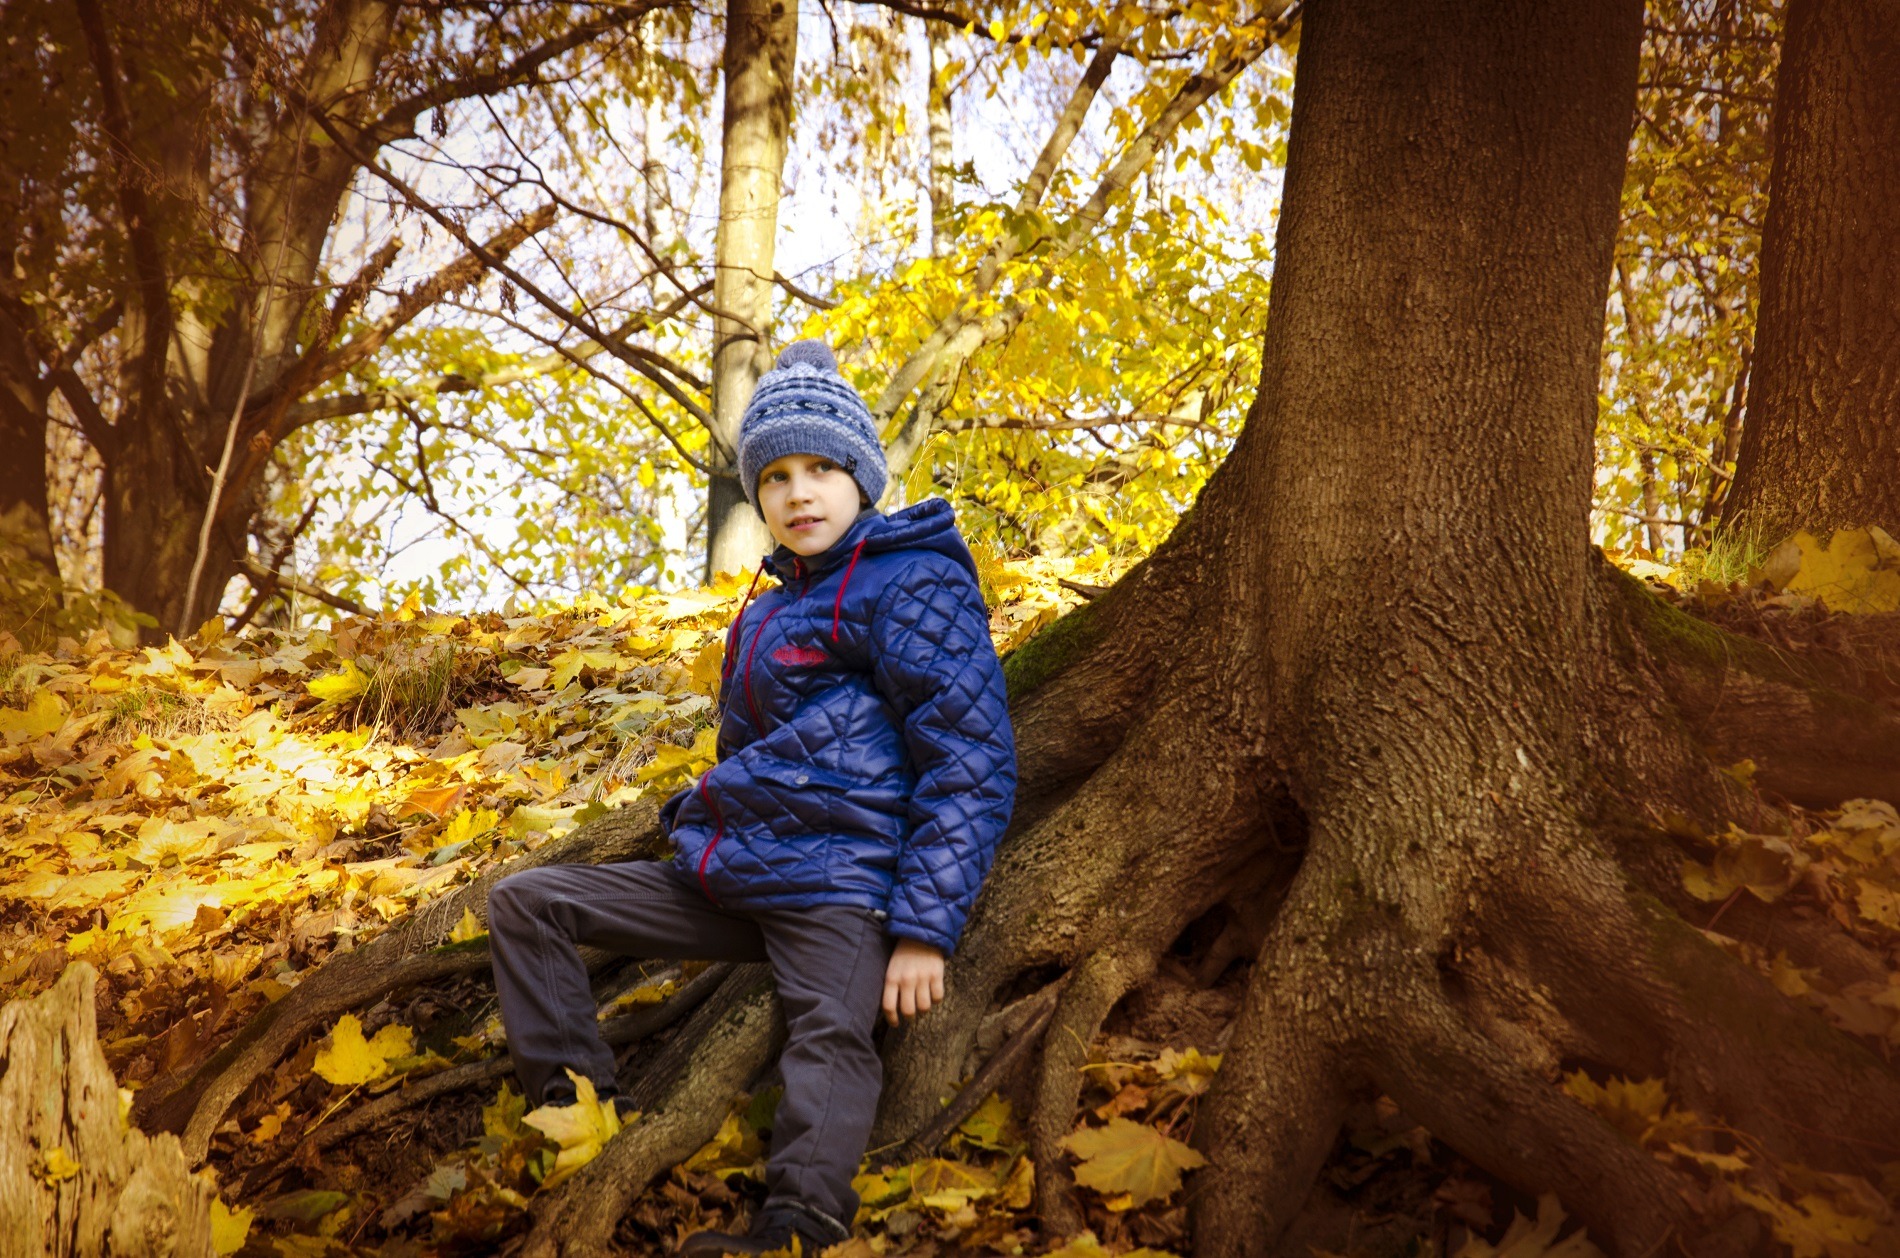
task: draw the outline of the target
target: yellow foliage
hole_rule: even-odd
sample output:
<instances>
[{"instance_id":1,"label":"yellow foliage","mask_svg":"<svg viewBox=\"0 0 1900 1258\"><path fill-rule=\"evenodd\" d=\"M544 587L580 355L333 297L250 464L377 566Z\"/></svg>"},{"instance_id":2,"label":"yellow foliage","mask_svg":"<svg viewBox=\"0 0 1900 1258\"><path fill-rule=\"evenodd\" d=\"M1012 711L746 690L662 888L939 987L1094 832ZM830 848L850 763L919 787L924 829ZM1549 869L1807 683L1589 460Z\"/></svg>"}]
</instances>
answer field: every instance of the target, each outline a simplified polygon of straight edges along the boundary
<instances>
[{"instance_id":1,"label":"yellow foliage","mask_svg":"<svg viewBox=\"0 0 1900 1258\"><path fill-rule=\"evenodd\" d=\"M572 1104L561 1106L543 1106L528 1113L521 1120L525 1125L536 1129L560 1147L554 1166L543 1182L544 1189L556 1186L595 1158L607 1142L621 1130L622 1123L612 1101L601 1101L592 1082L570 1070L568 1074L575 1084L578 1099Z\"/></svg>"},{"instance_id":2,"label":"yellow foliage","mask_svg":"<svg viewBox=\"0 0 1900 1258\"><path fill-rule=\"evenodd\" d=\"M360 697L369 689L372 678L352 659L344 661L343 665L337 672L314 678L306 684L306 690L314 697L327 703L340 704Z\"/></svg>"},{"instance_id":3,"label":"yellow foliage","mask_svg":"<svg viewBox=\"0 0 1900 1258\"><path fill-rule=\"evenodd\" d=\"M1856 613L1900 611L1900 543L1878 527L1836 530L1824 545L1813 533L1801 530L1770 553L1763 564L1762 574L1785 593L1812 596L1832 611Z\"/></svg>"},{"instance_id":4,"label":"yellow foliage","mask_svg":"<svg viewBox=\"0 0 1900 1258\"><path fill-rule=\"evenodd\" d=\"M365 1040L360 1022L354 1015L344 1014L338 1021L331 1033L329 1046L317 1052L312 1072L332 1084L350 1086L371 1082L389 1073L392 1060L414 1055L413 1031L409 1028L393 1024L384 1027L371 1039Z\"/></svg>"},{"instance_id":5,"label":"yellow foliage","mask_svg":"<svg viewBox=\"0 0 1900 1258\"><path fill-rule=\"evenodd\" d=\"M1475 1237L1467 1241L1457 1252L1454 1258L1603 1258L1602 1251L1589 1241L1581 1229L1561 1240L1556 1239L1565 1219L1565 1213L1554 1193L1539 1197L1537 1218L1534 1222L1517 1213L1504 1236L1495 1246Z\"/></svg>"},{"instance_id":6,"label":"yellow foliage","mask_svg":"<svg viewBox=\"0 0 1900 1258\"><path fill-rule=\"evenodd\" d=\"M1076 1182L1112 1197L1126 1197L1126 1208L1137 1208L1151 1201L1167 1199L1180 1187L1182 1172L1204 1166L1205 1160L1197 1151L1148 1125L1116 1116L1102 1127L1080 1129L1062 1140L1061 1145L1080 1160L1075 1170Z\"/></svg>"},{"instance_id":7,"label":"yellow foliage","mask_svg":"<svg viewBox=\"0 0 1900 1258\"><path fill-rule=\"evenodd\" d=\"M52 1186L74 1177L79 1173L81 1166L66 1150L63 1146L55 1146L43 1152L40 1162L39 1176L46 1185Z\"/></svg>"},{"instance_id":8,"label":"yellow foliage","mask_svg":"<svg viewBox=\"0 0 1900 1258\"><path fill-rule=\"evenodd\" d=\"M215 1253L220 1256L234 1254L243 1248L248 1240L255 1212L248 1208L232 1210L220 1199L214 1199L211 1208L211 1237Z\"/></svg>"},{"instance_id":9,"label":"yellow foliage","mask_svg":"<svg viewBox=\"0 0 1900 1258\"><path fill-rule=\"evenodd\" d=\"M36 690L24 710L0 709L0 733L9 744L21 742L56 732L66 721L66 708L49 688Z\"/></svg>"}]
</instances>

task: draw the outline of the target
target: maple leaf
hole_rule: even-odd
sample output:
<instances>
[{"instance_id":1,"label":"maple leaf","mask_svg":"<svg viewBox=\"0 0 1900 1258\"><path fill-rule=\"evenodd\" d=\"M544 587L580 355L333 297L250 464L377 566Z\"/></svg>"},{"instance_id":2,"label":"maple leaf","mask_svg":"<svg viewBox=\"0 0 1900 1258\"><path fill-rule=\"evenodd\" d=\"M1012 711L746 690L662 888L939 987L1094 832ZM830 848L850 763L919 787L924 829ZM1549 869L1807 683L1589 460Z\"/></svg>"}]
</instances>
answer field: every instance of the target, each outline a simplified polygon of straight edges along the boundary
<instances>
[{"instance_id":1,"label":"maple leaf","mask_svg":"<svg viewBox=\"0 0 1900 1258\"><path fill-rule=\"evenodd\" d=\"M389 1073L391 1061L414 1054L413 1033L410 1028L394 1024L381 1028L373 1039L364 1039L360 1022L354 1015L344 1014L331 1031L331 1045L317 1052L313 1072L331 1084L350 1086L371 1082Z\"/></svg>"},{"instance_id":2,"label":"maple leaf","mask_svg":"<svg viewBox=\"0 0 1900 1258\"><path fill-rule=\"evenodd\" d=\"M214 1251L219 1256L235 1254L243 1248L248 1240L255 1212L247 1208L232 1210L220 1199L214 1198L211 1207L211 1238Z\"/></svg>"},{"instance_id":3,"label":"maple leaf","mask_svg":"<svg viewBox=\"0 0 1900 1258\"><path fill-rule=\"evenodd\" d=\"M1634 1081L1615 1076L1600 1086L1581 1069L1564 1078L1564 1091L1591 1108L1635 1142L1647 1145L1664 1145L1672 1141L1686 1139L1698 1124L1694 1114L1670 1106L1666 1082L1661 1079Z\"/></svg>"},{"instance_id":4,"label":"maple leaf","mask_svg":"<svg viewBox=\"0 0 1900 1258\"><path fill-rule=\"evenodd\" d=\"M1180 1186L1182 1172L1202 1167L1206 1160L1197 1151L1145 1124L1118 1117L1101 1127L1078 1129L1060 1143L1080 1161L1075 1171L1076 1182L1109 1195L1126 1195L1132 1209L1171 1196Z\"/></svg>"},{"instance_id":5,"label":"maple leaf","mask_svg":"<svg viewBox=\"0 0 1900 1258\"><path fill-rule=\"evenodd\" d=\"M498 1091L496 1100L482 1109L483 1130L485 1135L506 1140L520 1139L523 1134L523 1119L526 1113L525 1098L504 1082Z\"/></svg>"},{"instance_id":6,"label":"maple leaf","mask_svg":"<svg viewBox=\"0 0 1900 1258\"><path fill-rule=\"evenodd\" d=\"M544 1189L555 1187L595 1158L607 1142L621 1130L622 1122L612 1101L601 1101L592 1082L570 1070L567 1075L575 1083L577 1098L573 1104L541 1106L525 1115L521 1122L540 1131L560 1148L554 1166L542 1183Z\"/></svg>"},{"instance_id":7,"label":"maple leaf","mask_svg":"<svg viewBox=\"0 0 1900 1258\"><path fill-rule=\"evenodd\" d=\"M486 937L488 930L476 919L471 908L465 908L462 917L450 931L449 940L454 943L463 943Z\"/></svg>"},{"instance_id":8,"label":"maple leaf","mask_svg":"<svg viewBox=\"0 0 1900 1258\"><path fill-rule=\"evenodd\" d=\"M910 1164L909 1177L913 1200L930 1209L949 1212L957 1211L974 1201L994 1194L997 1188L995 1177L983 1168L949 1159L931 1158Z\"/></svg>"},{"instance_id":9,"label":"maple leaf","mask_svg":"<svg viewBox=\"0 0 1900 1258\"><path fill-rule=\"evenodd\" d=\"M36 691L24 710L0 709L0 734L10 744L27 741L59 730L66 720L66 710L56 695L49 688Z\"/></svg>"},{"instance_id":10,"label":"maple leaf","mask_svg":"<svg viewBox=\"0 0 1900 1258\"><path fill-rule=\"evenodd\" d=\"M1819 599L1830 611L1856 613L1900 611L1900 544L1880 528L1837 529L1824 547L1814 533L1799 531L1769 554L1755 576L1789 594L1806 595Z\"/></svg>"},{"instance_id":11,"label":"maple leaf","mask_svg":"<svg viewBox=\"0 0 1900 1258\"><path fill-rule=\"evenodd\" d=\"M311 696L330 704L340 704L357 698L368 691L372 678L353 660L348 660L339 671L314 678L306 684L306 689Z\"/></svg>"},{"instance_id":12,"label":"maple leaf","mask_svg":"<svg viewBox=\"0 0 1900 1258\"><path fill-rule=\"evenodd\" d=\"M1555 1194L1545 1194L1539 1198L1537 1218L1534 1222L1517 1213L1502 1239L1495 1245L1476 1237L1469 1239L1457 1252L1454 1258L1604 1258L1601 1250L1589 1241L1581 1228L1559 1242L1556 1238L1566 1216Z\"/></svg>"},{"instance_id":13,"label":"maple leaf","mask_svg":"<svg viewBox=\"0 0 1900 1258\"><path fill-rule=\"evenodd\" d=\"M735 1109L728 1113L714 1137L688 1158L682 1165L684 1170L723 1174L752 1169L763 1153L763 1145L755 1128L746 1122L743 1109Z\"/></svg>"}]
</instances>

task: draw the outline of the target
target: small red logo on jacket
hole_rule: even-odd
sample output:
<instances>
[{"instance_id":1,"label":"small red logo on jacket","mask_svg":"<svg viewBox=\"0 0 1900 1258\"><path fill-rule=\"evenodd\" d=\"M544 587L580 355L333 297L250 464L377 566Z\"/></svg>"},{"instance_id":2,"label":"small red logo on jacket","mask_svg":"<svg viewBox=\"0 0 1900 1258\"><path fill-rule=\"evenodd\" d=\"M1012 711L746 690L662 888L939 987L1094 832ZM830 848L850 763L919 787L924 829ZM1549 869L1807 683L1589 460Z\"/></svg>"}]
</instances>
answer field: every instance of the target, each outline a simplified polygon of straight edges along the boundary
<instances>
[{"instance_id":1,"label":"small red logo on jacket","mask_svg":"<svg viewBox=\"0 0 1900 1258\"><path fill-rule=\"evenodd\" d=\"M830 655L823 649L803 645L787 644L775 649L771 654L772 659L778 663L789 666L814 666L826 663L830 660Z\"/></svg>"}]
</instances>

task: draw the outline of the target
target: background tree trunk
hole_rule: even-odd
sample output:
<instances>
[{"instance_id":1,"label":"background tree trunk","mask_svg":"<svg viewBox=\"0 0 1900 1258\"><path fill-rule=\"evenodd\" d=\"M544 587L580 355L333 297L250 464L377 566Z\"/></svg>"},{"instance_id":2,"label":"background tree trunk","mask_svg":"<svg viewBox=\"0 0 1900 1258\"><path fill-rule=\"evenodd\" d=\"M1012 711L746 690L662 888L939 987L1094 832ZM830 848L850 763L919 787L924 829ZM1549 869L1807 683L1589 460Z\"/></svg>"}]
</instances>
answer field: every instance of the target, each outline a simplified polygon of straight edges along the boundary
<instances>
[{"instance_id":1,"label":"background tree trunk","mask_svg":"<svg viewBox=\"0 0 1900 1258\"><path fill-rule=\"evenodd\" d=\"M741 418L759 377L773 362L769 336L774 290L775 241L784 167L791 125L798 10L793 0L734 0L728 7L723 69L725 83L720 210L715 246L715 307L711 436L716 474L710 478L707 523L707 574L750 569L770 543L737 478L736 450Z\"/></svg>"},{"instance_id":2,"label":"background tree trunk","mask_svg":"<svg viewBox=\"0 0 1900 1258\"><path fill-rule=\"evenodd\" d=\"M0 334L0 449L9 453L0 463L0 631L9 631L31 646L39 638L43 624L60 607L61 583L51 532L46 473L47 422L46 411L47 393L25 362L24 348L12 338Z\"/></svg>"},{"instance_id":3,"label":"background tree trunk","mask_svg":"<svg viewBox=\"0 0 1900 1258\"><path fill-rule=\"evenodd\" d=\"M1762 240L1762 284L1756 353L1737 472L1724 520L1771 545L1796 529L1878 526L1900 536L1900 6L1885 0L1790 0L1776 96L1769 209Z\"/></svg>"},{"instance_id":4,"label":"background tree trunk","mask_svg":"<svg viewBox=\"0 0 1900 1258\"><path fill-rule=\"evenodd\" d=\"M948 217L953 207L954 183L952 167L954 160L953 112L950 73L949 34L942 22L925 19L924 24L927 49L928 94L926 108L927 152L927 189L931 211L931 251L934 256L942 257L950 252L953 242Z\"/></svg>"}]
</instances>

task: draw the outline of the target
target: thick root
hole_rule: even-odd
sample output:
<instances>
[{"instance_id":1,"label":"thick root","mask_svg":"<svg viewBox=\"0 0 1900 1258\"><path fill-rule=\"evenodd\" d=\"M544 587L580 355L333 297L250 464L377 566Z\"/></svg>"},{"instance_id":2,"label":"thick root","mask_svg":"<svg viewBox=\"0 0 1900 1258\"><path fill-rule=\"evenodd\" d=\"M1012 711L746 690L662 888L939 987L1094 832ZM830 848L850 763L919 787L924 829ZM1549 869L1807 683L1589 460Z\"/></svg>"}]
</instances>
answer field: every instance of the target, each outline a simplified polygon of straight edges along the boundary
<instances>
[{"instance_id":1,"label":"thick root","mask_svg":"<svg viewBox=\"0 0 1900 1258\"><path fill-rule=\"evenodd\" d=\"M513 1060L504 1055L442 1071L351 1110L337 1121L311 1131L290 1155L290 1162L309 1162L323 1151L363 1131L373 1129L398 1114L444 1095L488 1084L513 1072ZM722 963L709 967L664 1003L604 1022L599 1029L603 1040L610 1048L631 1044L661 1031L700 1007L726 980L734 967Z\"/></svg>"},{"instance_id":2,"label":"thick root","mask_svg":"<svg viewBox=\"0 0 1900 1258\"><path fill-rule=\"evenodd\" d=\"M899 1142L935 1118L999 989L1020 974L1044 966L1072 966L1077 958L1107 948L1157 953L1222 895L1229 877L1267 846L1256 777L1233 760L1230 735L1205 729L1205 711L1189 706L1160 709L1149 720L1168 735L1151 743L1137 735L1056 809L1006 840L946 976L946 999L925 1022L904 1029L886 1049L885 1091L873 1144Z\"/></svg>"},{"instance_id":3,"label":"thick root","mask_svg":"<svg viewBox=\"0 0 1900 1258\"><path fill-rule=\"evenodd\" d=\"M627 1093L645 1115L622 1132L590 1163L535 1209L534 1226L521 1252L522 1258L601 1258L613 1252L613 1236L629 1204L656 1179L714 1137L734 1095L746 1089L774 1055L783 1037L782 1021L766 965L742 965L700 1009Z\"/></svg>"},{"instance_id":4,"label":"thick root","mask_svg":"<svg viewBox=\"0 0 1900 1258\"><path fill-rule=\"evenodd\" d=\"M213 1132L229 1108L247 1088L312 1031L335 1016L403 988L487 969L489 962L485 944L443 945L466 909L485 923L487 894L498 880L520 870L545 864L622 861L660 854L656 804L645 801L599 818L429 904L365 946L329 960L285 998L259 1012L237 1035L174 1089L142 1106L137 1120L149 1130L182 1130L181 1144L192 1163L203 1162Z\"/></svg>"},{"instance_id":5,"label":"thick root","mask_svg":"<svg viewBox=\"0 0 1900 1258\"><path fill-rule=\"evenodd\" d=\"M1281 924L1268 937L1211 1090L1200 1111L1194 1142L1209 1160L1206 1169L1196 1173L1191 1201L1197 1258L1243 1258L1272 1252L1275 1241L1299 1212L1340 1130L1348 1099L1334 1045L1336 1011L1324 990L1312 980L1324 960L1310 943L1296 943Z\"/></svg>"},{"instance_id":6,"label":"thick root","mask_svg":"<svg viewBox=\"0 0 1900 1258\"><path fill-rule=\"evenodd\" d=\"M1037 1167L1037 1206L1046 1235L1065 1236L1081 1231L1086 1223L1075 1195L1075 1183L1060 1143L1073 1126L1090 1047L1107 1015L1125 994L1153 973L1155 953L1136 944L1133 948L1092 953L1077 966L1066 985L1045 1034L1035 1105L1028 1124L1030 1150Z\"/></svg>"}]
</instances>

